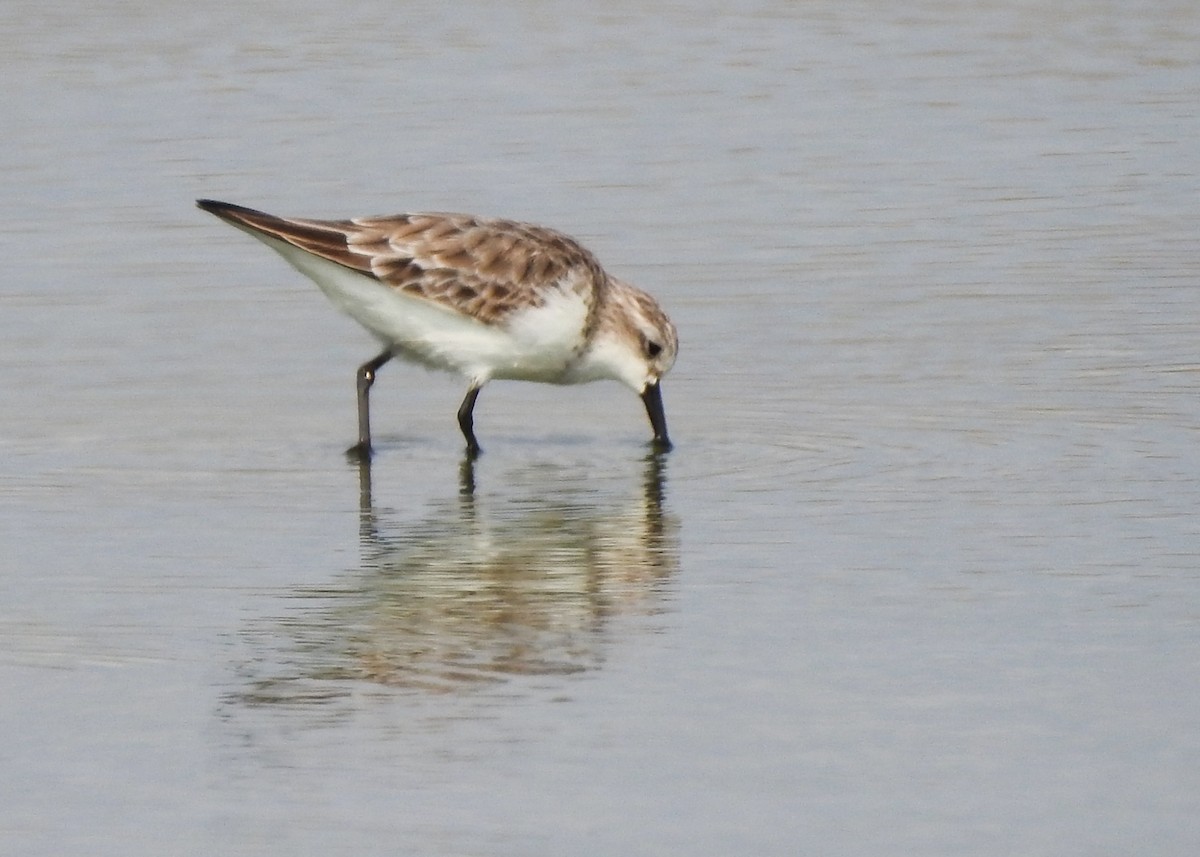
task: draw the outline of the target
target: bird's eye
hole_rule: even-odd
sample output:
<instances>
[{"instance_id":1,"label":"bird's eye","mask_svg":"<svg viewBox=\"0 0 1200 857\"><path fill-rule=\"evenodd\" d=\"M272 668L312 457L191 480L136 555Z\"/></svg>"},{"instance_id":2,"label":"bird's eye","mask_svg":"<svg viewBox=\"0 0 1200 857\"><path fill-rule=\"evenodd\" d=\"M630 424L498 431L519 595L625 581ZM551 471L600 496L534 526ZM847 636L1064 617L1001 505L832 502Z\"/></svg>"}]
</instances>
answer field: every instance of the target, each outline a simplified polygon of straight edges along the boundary
<instances>
[{"instance_id":1,"label":"bird's eye","mask_svg":"<svg viewBox=\"0 0 1200 857\"><path fill-rule=\"evenodd\" d=\"M645 351L648 357L652 359L660 355L663 349L660 343L650 340L646 340L644 344Z\"/></svg>"}]
</instances>

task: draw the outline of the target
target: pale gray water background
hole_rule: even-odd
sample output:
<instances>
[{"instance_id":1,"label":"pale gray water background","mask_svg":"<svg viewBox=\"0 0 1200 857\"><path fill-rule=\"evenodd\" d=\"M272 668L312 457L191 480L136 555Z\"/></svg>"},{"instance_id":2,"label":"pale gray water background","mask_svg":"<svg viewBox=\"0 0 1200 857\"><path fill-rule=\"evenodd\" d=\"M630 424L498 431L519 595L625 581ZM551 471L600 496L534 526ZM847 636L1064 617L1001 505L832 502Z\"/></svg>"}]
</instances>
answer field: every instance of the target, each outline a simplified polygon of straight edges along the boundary
<instances>
[{"instance_id":1,"label":"pale gray water background","mask_svg":"<svg viewBox=\"0 0 1200 857\"><path fill-rule=\"evenodd\" d=\"M0 851L6 854L853 855L1194 855L1200 845L1200 283L1200 12L1194 2L414 3L39 3L11 0L0 7L0 250ZM381 449L367 491L340 452L353 438L353 372L373 343L268 250L191 206L205 195L293 215L335 216L434 208L517 216L582 237L611 269L659 295L682 331L682 357L664 386L676 452L648 460L642 405L616 384L567 389L496 383L481 396L477 424L486 451L468 485L453 417L461 382L398 365L383 370L374 400Z\"/></svg>"}]
</instances>

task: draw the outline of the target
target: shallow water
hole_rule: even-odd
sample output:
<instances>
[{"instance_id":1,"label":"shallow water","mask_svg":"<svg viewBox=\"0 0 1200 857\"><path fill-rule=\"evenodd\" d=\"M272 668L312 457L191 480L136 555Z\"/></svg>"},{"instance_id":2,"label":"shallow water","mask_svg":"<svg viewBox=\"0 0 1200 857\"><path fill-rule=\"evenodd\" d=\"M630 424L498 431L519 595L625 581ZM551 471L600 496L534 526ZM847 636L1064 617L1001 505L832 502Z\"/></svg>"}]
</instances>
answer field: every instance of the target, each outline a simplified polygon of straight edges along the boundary
<instances>
[{"instance_id":1,"label":"shallow water","mask_svg":"<svg viewBox=\"0 0 1200 857\"><path fill-rule=\"evenodd\" d=\"M17 1L0 9L4 277L0 284L0 682L0 841L15 854L998 854L1194 853L1200 842L1200 573L1198 190L1195 105L1200 102L1200 15L1191 3L777 3L655 7L642 4L260 4L54 7ZM485 456L467 469L453 418L461 383L398 365L382 370L373 400L380 453L368 472L341 457L354 432L353 368L372 353L370 340L268 251L191 206L201 195L314 217L436 208L504 215L550 224L583 238L612 270L659 295L681 329L682 356L663 388L676 451L654 458L640 402L618 386L489 385L475 413Z\"/></svg>"}]
</instances>

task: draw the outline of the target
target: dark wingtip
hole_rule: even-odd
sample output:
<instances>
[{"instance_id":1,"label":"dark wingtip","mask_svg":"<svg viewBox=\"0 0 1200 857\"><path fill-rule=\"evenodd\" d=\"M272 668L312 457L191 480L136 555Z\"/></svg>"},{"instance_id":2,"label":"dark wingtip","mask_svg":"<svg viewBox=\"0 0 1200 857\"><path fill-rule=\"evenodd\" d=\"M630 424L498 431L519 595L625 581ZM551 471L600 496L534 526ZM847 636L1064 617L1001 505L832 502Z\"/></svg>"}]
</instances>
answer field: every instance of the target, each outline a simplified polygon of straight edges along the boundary
<instances>
[{"instance_id":1,"label":"dark wingtip","mask_svg":"<svg viewBox=\"0 0 1200 857\"><path fill-rule=\"evenodd\" d=\"M211 199L197 199L196 203L197 207L224 219L236 219L237 215L257 215L262 216L263 213L246 207Z\"/></svg>"},{"instance_id":2,"label":"dark wingtip","mask_svg":"<svg viewBox=\"0 0 1200 857\"><path fill-rule=\"evenodd\" d=\"M285 222L280 218L255 209L212 199L197 199L196 206L233 225L287 240L294 244L298 243L286 234Z\"/></svg>"}]
</instances>

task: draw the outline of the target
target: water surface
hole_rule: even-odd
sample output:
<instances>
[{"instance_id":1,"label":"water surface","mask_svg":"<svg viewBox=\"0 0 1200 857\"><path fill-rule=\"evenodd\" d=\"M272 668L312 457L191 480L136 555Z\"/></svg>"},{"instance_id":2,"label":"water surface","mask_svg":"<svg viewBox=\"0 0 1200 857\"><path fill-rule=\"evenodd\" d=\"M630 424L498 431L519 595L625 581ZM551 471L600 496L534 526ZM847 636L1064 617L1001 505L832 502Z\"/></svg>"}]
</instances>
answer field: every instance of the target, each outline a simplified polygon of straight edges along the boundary
<instances>
[{"instance_id":1,"label":"water surface","mask_svg":"<svg viewBox=\"0 0 1200 857\"><path fill-rule=\"evenodd\" d=\"M1200 103L1200 15L1191 3L839 2L687 5L300 3L6 5L0 13L2 88L0 341L0 733L0 841L19 854L947 854L1194 854L1199 842L1200 519L1196 103ZM373 398L380 454L366 473L341 456L354 434L353 373L373 344L270 252L191 206L209 196L294 215L335 216L426 209L473 211L541 221L581 237L609 267L660 297L682 331L681 359L663 387L676 451L652 457L641 403L615 384L563 389L497 382L475 412L485 456L465 468L454 419L461 383L400 365L384 369Z\"/></svg>"}]
</instances>

